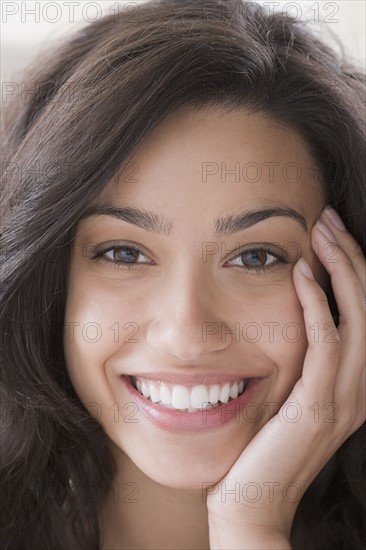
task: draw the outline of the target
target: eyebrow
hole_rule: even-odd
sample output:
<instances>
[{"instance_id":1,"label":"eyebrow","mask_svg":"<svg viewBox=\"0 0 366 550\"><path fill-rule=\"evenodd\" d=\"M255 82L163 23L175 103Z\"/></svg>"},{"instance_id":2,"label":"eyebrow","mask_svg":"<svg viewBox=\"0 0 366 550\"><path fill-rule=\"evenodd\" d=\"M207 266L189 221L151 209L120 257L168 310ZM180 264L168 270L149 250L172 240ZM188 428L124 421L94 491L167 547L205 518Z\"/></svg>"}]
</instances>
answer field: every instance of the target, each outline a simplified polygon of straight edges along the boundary
<instances>
[{"instance_id":1,"label":"eyebrow","mask_svg":"<svg viewBox=\"0 0 366 550\"><path fill-rule=\"evenodd\" d=\"M159 235L170 236L173 232L174 223L161 215L148 210L134 207L116 207L106 203L87 208L79 220L92 216L103 215L111 216L118 219L135 225L141 228ZM227 215L216 219L214 223L216 236L222 236L231 235L235 233L246 229L266 219L273 217L284 217L295 220L303 230L307 231L307 224L305 218L295 210L289 207L281 206L275 206L270 208L246 211L235 215Z\"/></svg>"}]
</instances>

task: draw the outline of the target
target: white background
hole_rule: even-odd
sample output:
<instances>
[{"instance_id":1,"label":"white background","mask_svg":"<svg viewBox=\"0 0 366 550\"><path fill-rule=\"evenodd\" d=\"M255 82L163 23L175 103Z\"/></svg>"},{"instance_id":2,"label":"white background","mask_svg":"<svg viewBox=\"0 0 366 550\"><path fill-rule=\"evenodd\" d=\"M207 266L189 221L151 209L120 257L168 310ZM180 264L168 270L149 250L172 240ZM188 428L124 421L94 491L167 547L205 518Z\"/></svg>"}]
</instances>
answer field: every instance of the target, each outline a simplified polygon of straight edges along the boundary
<instances>
[{"instance_id":1,"label":"white background","mask_svg":"<svg viewBox=\"0 0 366 550\"><path fill-rule=\"evenodd\" d=\"M16 81L21 78L21 71L39 51L46 50L49 44L83 26L107 13L130 12L142 1L100 0L96 1L84 0L59 0L55 1L43 0L37 1L1 0L1 82ZM365 69L365 52L366 0L343 0L334 2L323 0L313 1L297 0L297 2L256 0L256 2L265 6L267 10L283 10L290 15L294 15L300 20L311 19L312 25L327 41L331 41L331 36L333 32L340 37L348 57L357 65ZM331 43L335 49L337 44Z\"/></svg>"}]
</instances>

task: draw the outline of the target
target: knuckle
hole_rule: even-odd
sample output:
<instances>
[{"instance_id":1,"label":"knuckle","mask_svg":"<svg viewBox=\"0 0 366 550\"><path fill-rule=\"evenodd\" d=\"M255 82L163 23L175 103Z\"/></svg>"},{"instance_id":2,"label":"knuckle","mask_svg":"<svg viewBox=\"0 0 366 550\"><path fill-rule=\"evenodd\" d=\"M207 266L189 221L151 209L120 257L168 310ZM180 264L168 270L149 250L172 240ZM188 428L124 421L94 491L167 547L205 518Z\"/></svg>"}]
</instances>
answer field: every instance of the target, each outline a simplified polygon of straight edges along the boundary
<instances>
[{"instance_id":1,"label":"knuckle","mask_svg":"<svg viewBox=\"0 0 366 550\"><path fill-rule=\"evenodd\" d=\"M353 269L354 266L353 265L352 261L347 257L348 258L344 258L342 263L348 267L352 269Z\"/></svg>"},{"instance_id":2,"label":"knuckle","mask_svg":"<svg viewBox=\"0 0 366 550\"><path fill-rule=\"evenodd\" d=\"M354 240L352 240L350 244L348 246L346 250L347 254L353 257L355 256L356 258L365 260L364 252L359 244L359 243Z\"/></svg>"},{"instance_id":3,"label":"knuckle","mask_svg":"<svg viewBox=\"0 0 366 550\"><path fill-rule=\"evenodd\" d=\"M327 306L328 308L329 304L328 299L326 293L320 288L318 288L318 291L314 298L314 302L319 305L322 306Z\"/></svg>"},{"instance_id":4,"label":"knuckle","mask_svg":"<svg viewBox=\"0 0 366 550\"><path fill-rule=\"evenodd\" d=\"M328 351L328 355L333 356L331 357L338 356L340 352L340 340L339 336L335 335L336 336L333 336L331 340L328 339L326 344L326 348L324 348Z\"/></svg>"},{"instance_id":5,"label":"knuckle","mask_svg":"<svg viewBox=\"0 0 366 550\"><path fill-rule=\"evenodd\" d=\"M355 256L354 255L349 249L347 249L347 253L339 249L340 255L340 263L348 267L353 268L353 264L350 258Z\"/></svg>"}]
</instances>

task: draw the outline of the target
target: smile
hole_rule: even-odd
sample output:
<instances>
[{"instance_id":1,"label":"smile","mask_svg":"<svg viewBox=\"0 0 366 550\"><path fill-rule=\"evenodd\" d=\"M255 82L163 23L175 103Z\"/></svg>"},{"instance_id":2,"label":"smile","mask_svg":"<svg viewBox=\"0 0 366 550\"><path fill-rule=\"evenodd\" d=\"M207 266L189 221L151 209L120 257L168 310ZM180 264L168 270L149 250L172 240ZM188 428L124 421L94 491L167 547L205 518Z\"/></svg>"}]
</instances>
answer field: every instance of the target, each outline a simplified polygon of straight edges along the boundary
<instances>
[{"instance_id":1,"label":"smile","mask_svg":"<svg viewBox=\"0 0 366 550\"><path fill-rule=\"evenodd\" d=\"M217 428L240 421L246 407L257 393L265 378L241 378L228 380L223 377L206 384L202 383L207 376L201 376L200 383L195 385L192 380L186 382L182 377L169 375L169 382L163 381L155 374L155 380L138 376L122 375L120 380L130 395L130 401L124 405L137 407L137 411L158 427L171 432L180 433L198 432Z\"/></svg>"},{"instance_id":2,"label":"smile","mask_svg":"<svg viewBox=\"0 0 366 550\"><path fill-rule=\"evenodd\" d=\"M201 384L189 387L184 385L174 384L132 376L131 381L133 385L142 396L154 403L168 409L175 409L183 412L194 413L200 410L214 408L227 403L237 398L243 394L251 380L250 378L242 379L232 382L226 382L213 384L209 385Z\"/></svg>"}]
</instances>

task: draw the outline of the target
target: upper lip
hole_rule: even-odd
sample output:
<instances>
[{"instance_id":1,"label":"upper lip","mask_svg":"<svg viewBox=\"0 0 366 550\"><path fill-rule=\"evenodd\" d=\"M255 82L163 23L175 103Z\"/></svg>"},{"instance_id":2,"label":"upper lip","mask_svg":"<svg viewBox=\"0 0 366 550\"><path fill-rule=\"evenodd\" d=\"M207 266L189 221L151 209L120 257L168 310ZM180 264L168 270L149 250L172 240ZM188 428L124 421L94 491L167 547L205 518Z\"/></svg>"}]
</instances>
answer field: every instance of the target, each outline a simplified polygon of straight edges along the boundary
<instances>
[{"instance_id":1,"label":"upper lip","mask_svg":"<svg viewBox=\"0 0 366 550\"><path fill-rule=\"evenodd\" d=\"M131 378L134 377L143 379L161 381L170 384L178 384L188 386L192 386L202 384L208 385L217 383L234 382L242 379L253 378L260 378L264 377L253 373L247 374L239 372L237 373L232 373L219 372L213 373L213 371L188 374L169 372L159 372L156 371L152 372L141 372L130 375Z\"/></svg>"}]
</instances>

